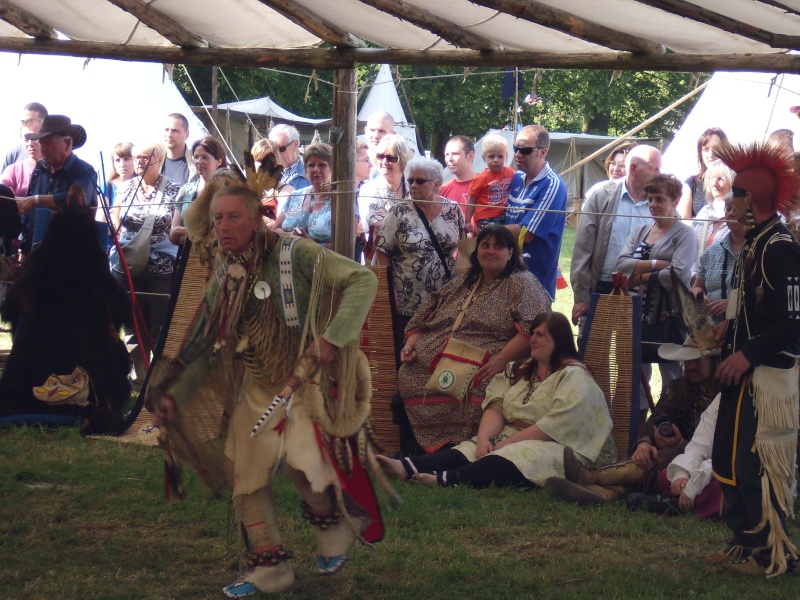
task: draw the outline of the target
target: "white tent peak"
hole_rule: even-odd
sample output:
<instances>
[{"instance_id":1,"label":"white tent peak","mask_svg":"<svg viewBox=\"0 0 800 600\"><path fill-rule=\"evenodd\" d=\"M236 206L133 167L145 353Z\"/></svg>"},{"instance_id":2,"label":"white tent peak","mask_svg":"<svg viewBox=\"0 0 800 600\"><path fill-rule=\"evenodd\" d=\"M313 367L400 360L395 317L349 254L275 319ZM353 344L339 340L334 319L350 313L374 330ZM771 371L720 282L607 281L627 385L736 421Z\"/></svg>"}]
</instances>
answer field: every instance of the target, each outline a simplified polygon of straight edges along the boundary
<instances>
[{"instance_id":1,"label":"white tent peak","mask_svg":"<svg viewBox=\"0 0 800 600\"><path fill-rule=\"evenodd\" d=\"M397 92L390 65L384 63L380 68L365 100L358 114L358 121L366 121L373 112L383 111L389 113L394 119L396 124L407 125L407 119Z\"/></svg>"},{"instance_id":2,"label":"white tent peak","mask_svg":"<svg viewBox=\"0 0 800 600\"><path fill-rule=\"evenodd\" d=\"M792 106L800 105L800 75L750 72L716 72L711 78L708 85L678 131L663 157L662 172L675 174L682 180L698 172L697 141L702 132L711 127L720 127L732 143L747 143L765 140L774 130L786 128L793 131L800 138L800 119L788 110Z\"/></svg>"},{"instance_id":3,"label":"white tent peak","mask_svg":"<svg viewBox=\"0 0 800 600\"><path fill-rule=\"evenodd\" d=\"M366 122L370 115L376 112L385 111L394 118L396 133L405 139L412 151L416 154L420 154L417 143L416 129L415 125L408 122L395 86L389 64L382 64L357 116L358 121ZM360 140L364 136L359 136Z\"/></svg>"}]
</instances>

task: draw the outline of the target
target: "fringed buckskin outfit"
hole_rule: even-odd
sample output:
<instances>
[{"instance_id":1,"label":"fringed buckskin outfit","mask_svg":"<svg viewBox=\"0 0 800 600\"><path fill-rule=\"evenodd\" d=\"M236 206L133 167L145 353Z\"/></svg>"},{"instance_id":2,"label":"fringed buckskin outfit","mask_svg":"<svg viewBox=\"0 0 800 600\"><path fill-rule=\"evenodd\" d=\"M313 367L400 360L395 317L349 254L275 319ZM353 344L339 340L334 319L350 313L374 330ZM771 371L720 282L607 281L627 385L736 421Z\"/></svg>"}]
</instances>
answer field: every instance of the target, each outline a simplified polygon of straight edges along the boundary
<instances>
[{"instance_id":1,"label":"fringed buckskin outfit","mask_svg":"<svg viewBox=\"0 0 800 600\"><path fill-rule=\"evenodd\" d=\"M340 568L355 538L376 541L382 533L373 492L363 466L377 467L368 437L371 383L367 362L357 345L362 325L372 303L377 285L374 274L352 261L325 250L311 240L258 232L250 249L240 256L224 256L175 363L158 366L150 386L175 398L175 416L169 427L170 448L193 466L214 493L227 479L247 550L245 575L224 591L231 598L258 592L289 590L295 579L288 561L292 554L281 545L272 490L272 476L281 468L302 494L304 515L312 524L317 540L317 564L320 574L332 573ZM210 385L223 405L219 415L219 438L224 438L224 462L214 450L214 440L204 439L193 426L204 407L198 406L202 390ZM297 357L319 336L338 348L334 362L316 372L317 360ZM295 391L290 404L273 401L289 382ZM272 410L255 438L250 433L269 406Z\"/></svg>"},{"instance_id":2,"label":"fringed buckskin outfit","mask_svg":"<svg viewBox=\"0 0 800 600\"><path fill-rule=\"evenodd\" d=\"M789 539L786 518L793 515L793 486L798 424L798 381L797 356L800 349L800 247L775 214L746 233L744 246L737 260L735 285L739 288L740 302L736 318L729 324L722 358L741 350L754 367L744 375L738 386L723 386L712 455L713 475L721 483L726 503L725 520L734 533L733 544L763 555L767 574L779 575L787 570L787 556L796 558L798 552Z\"/></svg>"}]
</instances>

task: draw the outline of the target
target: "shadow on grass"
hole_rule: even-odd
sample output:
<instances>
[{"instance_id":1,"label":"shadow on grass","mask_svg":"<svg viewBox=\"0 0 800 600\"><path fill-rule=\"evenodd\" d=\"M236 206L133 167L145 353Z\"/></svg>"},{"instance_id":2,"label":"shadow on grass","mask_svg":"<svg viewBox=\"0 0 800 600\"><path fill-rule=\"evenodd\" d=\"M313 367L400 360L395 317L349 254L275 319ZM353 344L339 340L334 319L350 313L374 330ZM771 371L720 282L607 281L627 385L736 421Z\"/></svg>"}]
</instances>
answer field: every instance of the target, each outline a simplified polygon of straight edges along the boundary
<instances>
[{"instance_id":1,"label":"shadow on grass","mask_svg":"<svg viewBox=\"0 0 800 600\"><path fill-rule=\"evenodd\" d=\"M691 516L672 518L629 512L621 503L588 510L554 501L544 490L530 491L427 488L403 482L396 485L405 502L397 511L384 514L387 534L374 555L365 547L355 546L346 569L327 579L315 575L313 535L300 515L298 493L281 478L275 484L285 545L295 551L296 590L277 598L466 598L475 597L528 598L753 598L795 598L798 583L796 575L768 581L760 578L746 579L696 564L694 557L720 549L728 533L723 525L698 522ZM236 538L230 533L228 503L208 500L195 475L186 473L187 500L168 503L164 501L162 459L158 450L113 442L81 439L75 429L49 431L21 428L0 430L0 596L4 598L101 598L105 599L220 598L220 589L237 575Z\"/></svg>"}]
</instances>

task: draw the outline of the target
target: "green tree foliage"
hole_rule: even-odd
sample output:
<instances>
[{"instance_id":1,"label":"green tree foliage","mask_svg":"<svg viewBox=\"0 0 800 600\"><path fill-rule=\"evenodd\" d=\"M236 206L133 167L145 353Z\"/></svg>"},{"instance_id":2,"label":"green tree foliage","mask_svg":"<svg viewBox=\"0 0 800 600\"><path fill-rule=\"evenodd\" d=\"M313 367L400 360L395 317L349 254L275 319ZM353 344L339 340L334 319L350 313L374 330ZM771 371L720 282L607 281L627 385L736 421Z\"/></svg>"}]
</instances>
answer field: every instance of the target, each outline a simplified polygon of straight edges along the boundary
<instances>
[{"instance_id":1,"label":"green tree foliage","mask_svg":"<svg viewBox=\"0 0 800 600\"><path fill-rule=\"evenodd\" d=\"M552 131L567 131L620 136L690 91L693 77L690 73L622 72L612 79L612 71L570 70L541 70L541 79L534 84L535 70L523 70L523 86L519 91L519 121L523 124L540 124ZM413 117L424 145L434 156L442 158L445 144L452 135L463 134L476 139L492 128L502 128L513 124L514 98L502 98L504 70L427 66L400 66L399 71L403 89L398 90L409 120ZM239 99L269 96L280 105L299 115L320 118L330 116L332 103L332 72L316 71L317 85L310 78L312 71L294 71L295 75L262 69L223 69ZM639 135L671 138L695 102L696 96L647 127ZM211 69L207 67L188 67L189 72L205 103L211 102ZM191 105L200 104L182 67L176 67L174 79ZM359 65L358 70L359 86L367 85L377 71L376 65ZM237 98L220 75L219 102L233 101ZM529 95L536 101L527 104L524 99Z\"/></svg>"},{"instance_id":2,"label":"green tree foliage","mask_svg":"<svg viewBox=\"0 0 800 600\"><path fill-rule=\"evenodd\" d=\"M329 118L332 111L332 71L305 71L295 70L293 75L265 69L235 68L223 68L224 75L232 86L227 84L221 73L219 77L218 88L218 102L223 103L260 97L268 96L279 105L301 116L312 118ZM211 68L188 66L186 70L181 66L176 66L174 73L174 81L190 105L211 104ZM202 99L198 98L191 85L189 76L197 88ZM311 78L313 74L317 77L316 85Z\"/></svg>"}]
</instances>

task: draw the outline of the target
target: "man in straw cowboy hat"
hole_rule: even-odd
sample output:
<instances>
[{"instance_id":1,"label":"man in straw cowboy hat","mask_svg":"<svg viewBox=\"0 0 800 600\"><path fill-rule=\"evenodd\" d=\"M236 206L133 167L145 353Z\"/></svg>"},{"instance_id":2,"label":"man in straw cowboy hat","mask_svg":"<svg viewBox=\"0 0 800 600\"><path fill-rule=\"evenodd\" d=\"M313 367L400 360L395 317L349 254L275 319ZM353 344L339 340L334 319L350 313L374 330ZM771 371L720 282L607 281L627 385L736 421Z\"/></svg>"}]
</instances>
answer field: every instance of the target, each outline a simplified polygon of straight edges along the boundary
<instances>
[{"instance_id":1,"label":"man in straw cowboy hat","mask_svg":"<svg viewBox=\"0 0 800 600\"><path fill-rule=\"evenodd\" d=\"M85 129L81 126L72 123L69 117L62 115L48 115L44 119L40 130L36 133L25 133L25 139L40 141L43 158L37 164L31 176L27 197L16 198L19 213L27 223L27 229L22 249L29 252L35 217L35 208L45 208L57 210L65 205L70 187L75 184L79 185L84 189L87 205L93 207L97 206L97 174L92 166L74 155L73 151L84 145L87 138Z\"/></svg>"},{"instance_id":2,"label":"man in straw cowboy hat","mask_svg":"<svg viewBox=\"0 0 800 600\"><path fill-rule=\"evenodd\" d=\"M564 451L565 478L549 478L545 485L552 494L562 500L583 505L597 505L626 496L631 492L643 492L648 495L659 493L659 479L666 480L667 474L662 472L693 443L695 434L706 418L705 413L718 393L719 385L713 374L718 362L719 349L701 349L688 337L683 345L663 344L658 350L663 359L683 362L684 374L665 386L653 413L647 422L630 460L598 469L585 468L570 447ZM715 501L713 489L700 499L699 512L710 515L719 509L719 490L717 486ZM701 484L696 491L695 496L706 486ZM713 505L717 508L705 510Z\"/></svg>"},{"instance_id":3,"label":"man in straw cowboy hat","mask_svg":"<svg viewBox=\"0 0 800 600\"><path fill-rule=\"evenodd\" d=\"M785 152L768 144L719 148L718 157L737 173L732 184L736 219L751 226L736 264L735 278L727 315L730 320L721 325L722 361L716 373L723 386L712 457L714 477L721 483L726 504L725 519L734 534L727 548L700 559L706 564L722 564L726 569L743 574L776 576L793 568L797 560L797 550L789 539L786 518L793 516L795 465L798 423L798 374L797 357L800 352L800 246L783 223L778 212L787 215L800 204L800 175L793 170L793 162Z\"/></svg>"}]
</instances>

